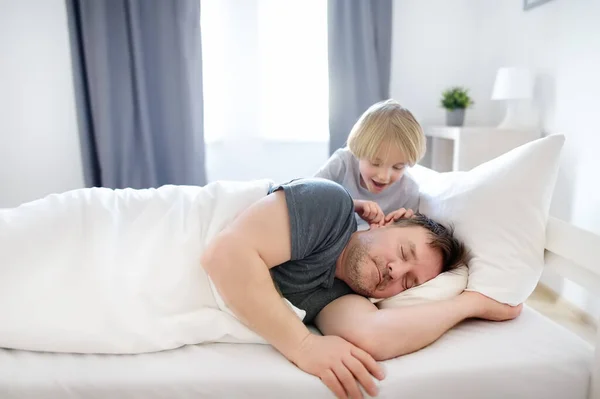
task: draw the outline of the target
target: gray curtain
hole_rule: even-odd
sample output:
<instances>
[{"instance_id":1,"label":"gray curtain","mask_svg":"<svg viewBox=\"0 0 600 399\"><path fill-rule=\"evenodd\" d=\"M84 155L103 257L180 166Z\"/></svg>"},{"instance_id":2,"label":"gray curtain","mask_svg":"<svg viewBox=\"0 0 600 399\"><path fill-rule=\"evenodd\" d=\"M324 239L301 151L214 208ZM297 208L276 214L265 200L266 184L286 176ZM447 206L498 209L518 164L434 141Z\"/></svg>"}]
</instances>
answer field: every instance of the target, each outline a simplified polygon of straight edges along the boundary
<instances>
[{"instance_id":1,"label":"gray curtain","mask_svg":"<svg viewBox=\"0 0 600 399\"><path fill-rule=\"evenodd\" d=\"M138 188L156 187L166 184L205 185L203 126L202 71L199 0L66 0L68 13L81 143L86 185L119 188L129 187Z\"/></svg>"},{"instance_id":2,"label":"gray curtain","mask_svg":"<svg viewBox=\"0 0 600 399\"><path fill-rule=\"evenodd\" d=\"M345 145L348 134L359 116L371 105L389 97L389 88L391 57L392 15L392 0L328 0L329 103L330 153Z\"/></svg>"}]
</instances>

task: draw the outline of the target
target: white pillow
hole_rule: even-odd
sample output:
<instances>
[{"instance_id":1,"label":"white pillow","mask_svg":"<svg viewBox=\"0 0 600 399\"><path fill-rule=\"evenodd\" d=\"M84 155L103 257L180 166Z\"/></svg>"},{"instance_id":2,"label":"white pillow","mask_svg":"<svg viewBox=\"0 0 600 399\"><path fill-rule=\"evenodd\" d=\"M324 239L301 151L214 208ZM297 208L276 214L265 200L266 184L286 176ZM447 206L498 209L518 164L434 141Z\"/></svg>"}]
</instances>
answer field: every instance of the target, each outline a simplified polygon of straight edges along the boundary
<instances>
[{"instance_id":1,"label":"white pillow","mask_svg":"<svg viewBox=\"0 0 600 399\"><path fill-rule=\"evenodd\" d=\"M453 270L445 272L423 284L402 292L393 297L381 300L371 300L381 309L422 304L434 301L449 299L458 295L466 289L468 277L468 271L467 267L463 265Z\"/></svg>"},{"instance_id":2,"label":"white pillow","mask_svg":"<svg viewBox=\"0 0 600 399\"><path fill-rule=\"evenodd\" d=\"M453 224L458 238L463 240L471 252L467 289L479 292L500 302L515 305L523 303L533 291L541 275L544 264L545 231L552 196L557 176L561 151L564 144L564 135L553 135L526 144L467 172L452 172L429 175L419 183L421 192L420 212L444 224Z\"/></svg>"}]
</instances>

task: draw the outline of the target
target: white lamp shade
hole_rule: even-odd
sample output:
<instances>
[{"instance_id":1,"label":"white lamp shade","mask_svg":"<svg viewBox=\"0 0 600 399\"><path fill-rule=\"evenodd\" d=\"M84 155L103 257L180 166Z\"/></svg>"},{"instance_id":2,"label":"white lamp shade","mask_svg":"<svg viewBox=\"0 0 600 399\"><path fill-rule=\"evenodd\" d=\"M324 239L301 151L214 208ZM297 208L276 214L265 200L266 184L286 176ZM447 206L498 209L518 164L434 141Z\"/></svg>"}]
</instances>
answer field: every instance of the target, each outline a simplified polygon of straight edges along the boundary
<instances>
[{"instance_id":1,"label":"white lamp shade","mask_svg":"<svg viewBox=\"0 0 600 399\"><path fill-rule=\"evenodd\" d=\"M492 100L502 100L525 99L531 98L533 93L533 81L532 76L529 70L524 68L508 67L500 68L497 73L492 95Z\"/></svg>"}]
</instances>

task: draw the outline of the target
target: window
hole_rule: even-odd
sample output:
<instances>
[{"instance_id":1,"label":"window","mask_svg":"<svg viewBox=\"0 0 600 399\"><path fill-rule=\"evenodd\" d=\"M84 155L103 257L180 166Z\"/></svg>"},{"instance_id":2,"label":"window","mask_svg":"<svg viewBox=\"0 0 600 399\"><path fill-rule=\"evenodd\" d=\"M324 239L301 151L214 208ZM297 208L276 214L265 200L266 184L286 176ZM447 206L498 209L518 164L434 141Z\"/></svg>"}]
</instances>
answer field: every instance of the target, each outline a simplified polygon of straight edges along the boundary
<instances>
[{"instance_id":1,"label":"window","mask_svg":"<svg viewBox=\"0 0 600 399\"><path fill-rule=\"evenodd\" d=\"M245 137L260 137L273 140L292 141L326 141L328 137L327 3L322 0L254 0L241 2L236 0L203 0L201 17L203 52L203 67L205 122L205 136L207 141Z\"/></svg>"}]
</instances>

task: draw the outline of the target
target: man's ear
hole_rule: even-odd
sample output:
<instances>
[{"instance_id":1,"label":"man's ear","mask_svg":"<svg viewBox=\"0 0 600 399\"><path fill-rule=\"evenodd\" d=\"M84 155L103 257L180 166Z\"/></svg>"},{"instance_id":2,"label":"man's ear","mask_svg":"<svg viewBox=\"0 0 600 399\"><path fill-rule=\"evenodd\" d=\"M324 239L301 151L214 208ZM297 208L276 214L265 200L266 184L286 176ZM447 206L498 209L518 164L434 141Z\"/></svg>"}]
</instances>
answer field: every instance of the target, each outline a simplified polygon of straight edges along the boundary
<instances>
[{"instance_id":1,"label":"man's ear","mask_svg":"<svg viewBox=\"0 0 600 399\"><path fill-rule=\"evenodd\" d=\"M384 224L378 227L386 227L393 224L396 221L392 219L393 220L387 221L389 222L384 222Z\"/></svg>"},{"instance_id":2,"label":"man's ear","mask_svg":"<svg viewBox=\"0 0 600 399\"><path fill-rule=\"evenodd\" d=\"M370 224L369 226L369 230L371 230L386 227L394 223L394 221L389 221L391 222L385 222L382 224Z\"/></svg>"}]
</instances>

